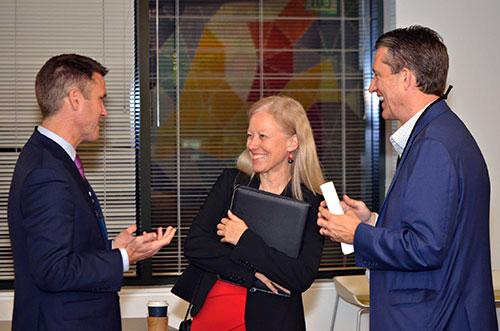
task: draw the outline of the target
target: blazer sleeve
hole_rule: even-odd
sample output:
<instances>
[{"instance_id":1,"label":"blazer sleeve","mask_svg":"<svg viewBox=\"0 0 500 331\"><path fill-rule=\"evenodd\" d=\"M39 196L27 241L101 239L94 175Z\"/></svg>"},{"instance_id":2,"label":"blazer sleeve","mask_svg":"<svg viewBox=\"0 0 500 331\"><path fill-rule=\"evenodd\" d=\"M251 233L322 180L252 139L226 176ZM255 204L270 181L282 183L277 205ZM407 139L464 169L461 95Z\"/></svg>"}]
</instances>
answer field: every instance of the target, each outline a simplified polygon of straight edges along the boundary
<instances>
[{"instance_id":1,"label":"blazer sleeve","mask_svg":"<svg viewBox=\"0 0 500 331\"><path fill-rule=\"evenodd\" d=\"M377 221L386 224L398 224L398 226L374 227L364 224L360 224L355 233L354 243L356 254L356 261L358 265L378 270L390 270L413 271L437 269L441 266L445 258L456 227L456 214L458 207L460 184L452 158L443 144L433 139L427 138L414 142L411 153L405 163L409 167L406 174L401 174L398 180L402 180L401 175L407 178L403 191L401 211L400 215L387 215L399 219L384 219Z\"/></svg>"},{"instance_id":2,"label":"blazer sleeve","mask_svg":"<svg viewBox=\"0 0 500 331\"><path fill-rule=\"evenodd\" d=\"M29 174L24 183L21 194L22 202L21 207L23 216L22 225L27 235L26 244L30 270L38 287L47 292L74 291L115 292L120 289L123 277L123 269L121 255L118 250L97 251L90 249L84 253L74 253L73 248L73 237L75 218L75 204L68 183L61 179L54 169L41 168L33 171Z\"/></svg>"},{"instance_id":3,"label":"blazer sleeve","mask_svg":"<svg viewBox=\"0 0 500 331\"><path fill-rule=\"evenodd\" d=\"M201 208L198 214L193 221L189 234L184 245L184 253L189 262L201 269L218 275L222 278L244 286L249 287L253 284L255 277L254 278L255 270L230 258L234 247L233 245L226 243L221 243L220 238L217 234L217 225L223 217L227 216L232 193L233 182L237 172L235 170L225 169L213 186L205 202Z\"/></svg>"},{"instance_id":4,"label":"blazer sleeve","mask_svg":"<svg viewBox=\"0 0 500 331\"><path fill-rule=\"evenodd\" d=\"M292 258L281 252L267 245L261 237L249 229L244 232L231 255L231 259L250 266L266 276L271 280L283 286L293 292L300 293L308 289L316 277L320 262L324 242L324 238L319 233L319 229L316 223L318 208L320 201L319 197L314 197L306 201L311 204L305 228L301 250L297 258Z\"/></svg>"}]
</instances>

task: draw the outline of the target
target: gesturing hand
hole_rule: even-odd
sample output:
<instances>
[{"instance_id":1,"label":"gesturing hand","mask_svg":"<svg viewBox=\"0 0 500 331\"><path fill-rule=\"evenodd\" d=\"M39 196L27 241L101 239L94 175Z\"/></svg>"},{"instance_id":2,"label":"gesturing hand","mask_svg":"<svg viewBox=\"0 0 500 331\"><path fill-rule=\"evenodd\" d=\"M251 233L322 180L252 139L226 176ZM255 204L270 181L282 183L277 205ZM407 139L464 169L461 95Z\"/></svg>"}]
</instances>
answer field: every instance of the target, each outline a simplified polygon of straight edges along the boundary
<instances>
[{"instance_id":1,"label":"gesturing hand","mask_svg":"<svg viewBox=\"0 0 500 331\"><path fill-rule=\"evenodd\" d=\"M248 228L245 222L235 215L230 211L228 211L228 218L222 218L220 222L217 226L217 235L222 237L220 241L224 243L230 243L236 246L241 236Z\"/></svg>"},{"instance_id":2,"label":"gesturing hand","mask_svg":"<svg viewBox=\"0 0 500 331\"><path fill-rule=\"evenodd\" d=\"M158 252L164 246L169 244L175 235L176 229L170 226L163 232L162 226L158 228L156 233L153 232L149 233L144 232L142 236L135 237L125 246L129 259L130 264L136 263L138 261L146 259L152 256Z\"/></svg>"},{"instance_id":3,"label":"gesturing hand","mask_svg":"<svg viewBox=\"0 0 500 331\"><path fill-rule=\"evenodd\" d=\"M118 248L125 248L134 238L133 234L137 231L137 227L134 223L133 225L131 225L126 229L120 232L115 238L112 243L112 247L113 249Z\"/></svg>"}]
</instances>

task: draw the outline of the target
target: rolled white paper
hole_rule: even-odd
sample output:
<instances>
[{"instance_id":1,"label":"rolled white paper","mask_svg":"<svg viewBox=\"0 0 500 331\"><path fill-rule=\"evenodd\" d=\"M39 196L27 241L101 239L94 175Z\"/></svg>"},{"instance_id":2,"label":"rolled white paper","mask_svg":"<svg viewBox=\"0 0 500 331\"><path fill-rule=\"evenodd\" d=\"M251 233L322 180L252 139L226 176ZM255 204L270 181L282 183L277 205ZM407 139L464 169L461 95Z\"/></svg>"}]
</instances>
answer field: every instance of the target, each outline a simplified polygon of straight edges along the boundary
<instances>
[{"instance_id":1,"label":"rolled white paper","mask_svg":"<svg viewBox=\"0 0 500 331\"><path fill-rule=\"evenodd\" d=\"M329 212L335 215L343 215L344 213L342 208L334 185L332 181L330 181L320 185L321 190L326 202ZM354 252L354 248L352 244L341 243L341 248L344 255L348 255Z\"/></svg>"}]
</instances>

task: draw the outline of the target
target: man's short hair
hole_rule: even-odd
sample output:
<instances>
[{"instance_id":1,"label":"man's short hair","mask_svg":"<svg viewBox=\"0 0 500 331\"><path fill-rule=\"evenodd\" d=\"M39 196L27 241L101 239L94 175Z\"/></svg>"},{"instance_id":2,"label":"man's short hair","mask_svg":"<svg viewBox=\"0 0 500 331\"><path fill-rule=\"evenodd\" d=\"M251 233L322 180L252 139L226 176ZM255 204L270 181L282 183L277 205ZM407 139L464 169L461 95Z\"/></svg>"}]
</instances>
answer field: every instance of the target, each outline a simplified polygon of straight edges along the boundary
<instances>
[{"instance_id":1,"label":"man's short hair","mask_svg":"<svg viewBox=\"0 0 500 331\"><path fill-rule=\"evenodd\" d=\"M405 28L399 28L388 32L379 37L375 45L376 49L383 47L388 48L388 56L382 61L390 66L392 73L397 73L406 67L416 74L417 85L421 91L427 94L431 94L441 96L445 90L449 65L449 61L446 47L438 33L429 28L415 25Z\"/></svg>"},{"instance_id":2,"label":"man's short hair","mask_svg":"<svg viewBox=\"0 0 500 331\"><path fill-rule=\"evenodd\" d=\"M89 97L91 83L93 74L98 73L105 76L108 71L105 67L98 62L88 57L75 54L62 54L50 58L42 67L36 76L35 89L37 101L41 111L43 118L49 117L58 111L62 105L63 100L67 95L70 89L75 86L81 91L85 98Z\"/></svg>"}]
</instances>

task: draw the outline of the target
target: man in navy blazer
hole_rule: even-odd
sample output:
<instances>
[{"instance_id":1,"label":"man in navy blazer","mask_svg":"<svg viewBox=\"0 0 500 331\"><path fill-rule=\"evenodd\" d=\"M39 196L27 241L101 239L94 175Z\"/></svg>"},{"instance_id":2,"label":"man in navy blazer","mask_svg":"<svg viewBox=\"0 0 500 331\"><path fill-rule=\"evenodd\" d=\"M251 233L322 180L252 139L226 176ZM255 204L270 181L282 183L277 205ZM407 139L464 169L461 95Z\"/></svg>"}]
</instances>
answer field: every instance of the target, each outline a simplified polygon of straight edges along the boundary
<instances>
[{"instance_id":1,"label":"man in navy blazer","mask_svg":"<svg viewBox=\"0 0 500 331\"><path fill-rule=\"evenodd\" d=\"M443 97L448 69L448 54L440 36L431 29L417 26L387 32L377 40L372 82L369 89L380 97L384 119L401 121L402 125L390 138L399 157L397 169L378 216L371 213L363 202L344 196L343 206L346 211L344 216L333 216L322 203L317 223L323 228L319 231L333 240L354 244L357 265L370 269L370 330L497 330L497 323L491 273L489 227L490 182L487 168L479 147L466 127L447 105Z\"/></svg>"},{"instance_id":2,"label":"man in navy blazer","mask_svg":"<svg viewBox=\"0 0 500 331\"><path fill-rule=\"evenodd\" d=\"M118 293L122 283L123 273L133 263L152 256L172 239L176 230L170 227L163 231L160 227L156 232L135 236L136 226L132 225L113 240L108 240L104 219L97 197L85 177L76 149L81 142L93 141L99 138L100 122L107 114L104 102L106 91L104 76L108 70L93 59L75 54L67 54L53 57L45 63L37 75L35 87L37 99L42 115L42 123L35 131L23 148L16 165L11 185L8 208L9 228L15 267L13 330L121 330L121 324Z\"/></svg>"}]
</instances>

